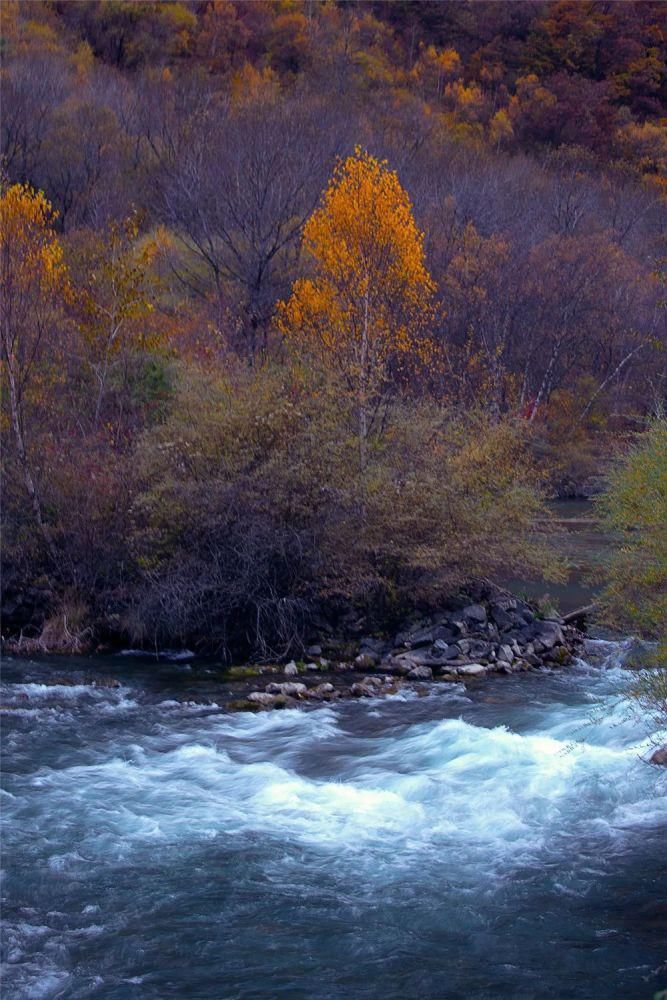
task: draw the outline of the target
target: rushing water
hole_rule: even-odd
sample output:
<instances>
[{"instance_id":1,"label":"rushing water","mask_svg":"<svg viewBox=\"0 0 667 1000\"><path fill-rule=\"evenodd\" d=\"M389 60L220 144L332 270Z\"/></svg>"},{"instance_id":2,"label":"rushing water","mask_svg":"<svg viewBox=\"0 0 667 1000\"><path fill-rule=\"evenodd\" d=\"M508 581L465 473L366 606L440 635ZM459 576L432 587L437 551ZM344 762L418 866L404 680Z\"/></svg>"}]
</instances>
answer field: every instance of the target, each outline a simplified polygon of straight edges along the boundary
<instances>
[{"instance_id":1,"label":"rushing water","mask_svg":"<svg viewBox=\"0 0 667 1000\"><path fill-rule=\"evenodd\" d=\"M229 713L174 682L167 692L127 666L120 689L44 685L54 667L9 660L4 669L4 933L5 997L132 998L364 998L438 1000L445 998L619 998L648 1000L667 983L667 788L663 771L644 763L650 735L623 698L622 645L598 644L599 660L560 672L491 679L471 687L440 685L432 694L254 715Z\"/></svg>"}]
</instances>

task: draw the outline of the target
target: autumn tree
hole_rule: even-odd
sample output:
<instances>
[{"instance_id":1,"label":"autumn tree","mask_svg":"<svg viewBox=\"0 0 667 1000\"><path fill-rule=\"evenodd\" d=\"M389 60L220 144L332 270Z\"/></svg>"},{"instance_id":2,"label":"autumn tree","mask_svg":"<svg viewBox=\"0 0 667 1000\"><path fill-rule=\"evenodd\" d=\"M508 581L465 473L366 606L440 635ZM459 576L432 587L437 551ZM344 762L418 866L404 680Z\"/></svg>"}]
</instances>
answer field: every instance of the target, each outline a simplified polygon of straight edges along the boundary
<instances>
[{"instance_id":1,"label":"autumn tree","mask_svg":"<svg viewBox=\"0 0 667 1000\"><path fill-rule=\"evenodd\" d=\"M96 388L92 422L93 431L99 428L110 378L116 368L121 369L121 379L126 381L128 356L135 352L154 348L160 341L160 331L149 321L154 310L157 280L152 267L159 249L158 240L141 235L137 213L133 213L121 223L112 222L103 233L81 233L71 243L70 252L78 279L73 297L78 324L88 348L90 366L95 378ZM118 436L123 406L116 429Z\"/></svg>"},{"instance_id":2,"label":"autumn tree","mask_svg":"<svg viewBox=\"0 0 667 1000\"><path fill-rule=\"evenodd\" d=\"M26 408L42 347L58 316L58 307L68 282L61 244L53 230L55 214L43 194L25 185L16 184L5 189L0 196L0 332L3 364L7 387L11 424L19 465L36 523L54 564L59 562L52 535L44 515L43 506L31 465L26 430Z\"/></svg>"},{"instance_id":3,"label":"autumn tree","mask_svg":"<svg viewBox=\"0 0 667 1000\"><path fill-rule=\"evenodd\" d=\"M376 414L396 374L417 358L424 359L427 353L426 329L431 313L435 287L425 265L422 234L416 226L408 196L395 173L384 163L358 148L352 156L339 163L319 206L304 227L303 245L313 264L313 276L296 280L290 299L278 305L278 325L287 340L314 349L335 365L357 401L360 466L366 465L367 440Z\"/></svg>"},{"instance_id":4,"label":"autumn tree","mask_svg":"<svg viewBox=\"0 0 667 1000\"><path fill-rule=\"evenodd\" d=\"M604 610L616 621L627 625L646 637L659 640L663 659L667 656L667 421L663 418L657 420L613 472L607 492L600 497L598 505L607 525L615 534L619 543L607 567L607 586L602 596Z\"/></svg>"}]
</instances>

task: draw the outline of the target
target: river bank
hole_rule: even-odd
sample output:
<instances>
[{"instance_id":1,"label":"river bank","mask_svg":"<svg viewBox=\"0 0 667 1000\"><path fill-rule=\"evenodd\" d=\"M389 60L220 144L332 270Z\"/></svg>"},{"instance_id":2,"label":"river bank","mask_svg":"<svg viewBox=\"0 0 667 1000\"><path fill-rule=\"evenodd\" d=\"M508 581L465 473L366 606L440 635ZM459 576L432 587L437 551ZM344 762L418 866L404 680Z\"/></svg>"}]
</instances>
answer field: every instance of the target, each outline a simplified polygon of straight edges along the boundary
<instances>
[{"instance_id":1,"label":"river bank","mask_svg":"<svg viewBox=\"0 0 667 1000\"><path fill-rule=\"evenodd\" d=\"M304 650L305 659L273 664L218 665L215 671L230 710L256 710L292 707L305 701L330 702L340 699L378 697L425 684L478 680L490 674L509 674L570 664L583 645L584 635L554 611L545 614L537 607L488 582L480 582L448 600L440 610L426 615L413 613L394 635L361 634L364 622L345 619L336 630L323 618L318 619L313 643ZM174 658L184 663L195 657L187 651L162 654L162 659ZM25 656L25 643L6 643L6 652ZM96 685L117 683L113 675L92 681ZM54 682L67 685L69 679L58 670ZM128 651L140 657L143 651Z\"/></svg>"}]
</instances>

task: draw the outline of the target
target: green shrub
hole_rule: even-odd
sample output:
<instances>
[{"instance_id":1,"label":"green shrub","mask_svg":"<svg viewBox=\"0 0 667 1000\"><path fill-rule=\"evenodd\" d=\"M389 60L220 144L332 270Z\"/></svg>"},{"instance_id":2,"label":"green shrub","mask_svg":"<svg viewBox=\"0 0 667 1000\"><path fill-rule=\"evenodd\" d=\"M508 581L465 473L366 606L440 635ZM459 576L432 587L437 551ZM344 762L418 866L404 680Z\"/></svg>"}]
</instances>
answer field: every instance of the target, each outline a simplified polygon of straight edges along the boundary
<instances>
[{"instance_id":1,"label":"green shrub","mask_svg":"<svg viewBox=\"0 0 667 1000\"><path fill-rule=\"evenodd\" d=\"M667 422L663 419L655 422L651 429L629 453L612 476L608 490L598 502L607 526L618 534L619 543L607 567L607 585L603 595L606 614L615 623L635 630L644 637L659 640L664 656L667 639Z\"/></svg>"},{"instance_id":2,"label":"green shrub","mask_svg":"<svg viewBox=\"0 0 667 1000\"><path fill-rule=\"evenodd\" d=\"M284 653L298 643L315 604L339 600L394 607L448 593L470 578L544 570L552 561L535 527L543 512L520 433L511 423L494 424L475 414L462 416L424 400L395 399L382 426L369 441L368 462L360 469L354 405L332 380L298 368L278 366L229 370L225 379L190 367L183 374L169 418L143 435L135 461L141 486L133 506L133 550L144 579L132 612L139 637L168 641L206 636L219 647L268 656Z\"/></svg>"}]
</instances>

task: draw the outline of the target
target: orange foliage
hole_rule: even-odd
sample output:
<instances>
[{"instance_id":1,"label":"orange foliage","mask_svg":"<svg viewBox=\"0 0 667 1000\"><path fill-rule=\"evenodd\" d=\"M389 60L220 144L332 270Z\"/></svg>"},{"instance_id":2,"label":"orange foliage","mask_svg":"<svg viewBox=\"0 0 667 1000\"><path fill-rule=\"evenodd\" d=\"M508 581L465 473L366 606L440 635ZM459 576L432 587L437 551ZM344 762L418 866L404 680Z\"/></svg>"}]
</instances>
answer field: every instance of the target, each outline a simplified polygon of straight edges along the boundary
<instances>
[{"instance_id":1,"label":"orange foliage","mask_svg":"<svg viewBox=\"0 0 667 1000\"><path fill-rule=\"evenodd\" d=\"M278 305L278 327L287 340L311 347L337 366L349 388L357 395L359 408L359 438L363 466L366 440L370 429L368 410L387 387L391 376L399 374L416 361L427 361L430 346L424 332L431 315L435 286L425 266L422 233L416 228L408 195L402 187L396 173L357 146L354 154L338 165L318 210L311 217L304 228L304 246L314 265L314 277L295 281L290 301Z\"/></svg>"},{"instance_id":2,"label":"orange foliage","mask_svg":"<svg viewBox=\"0 0 667 1000\"><path fill-rule=\"evenodd\" d=\"M296 280L290 301L279 304L279 328L287 339L320 347L341 366L351 384L357 385L360 379L383 380L391 359L425 356L426 344L423 331L431 315L431 302L435 287L425 266L422 234L415 225L409 199L394 171L358 147L354 155L338 165L320 206L305 225L303 246L314 263L315 277Z\"/></svg>"}]
</instances>

